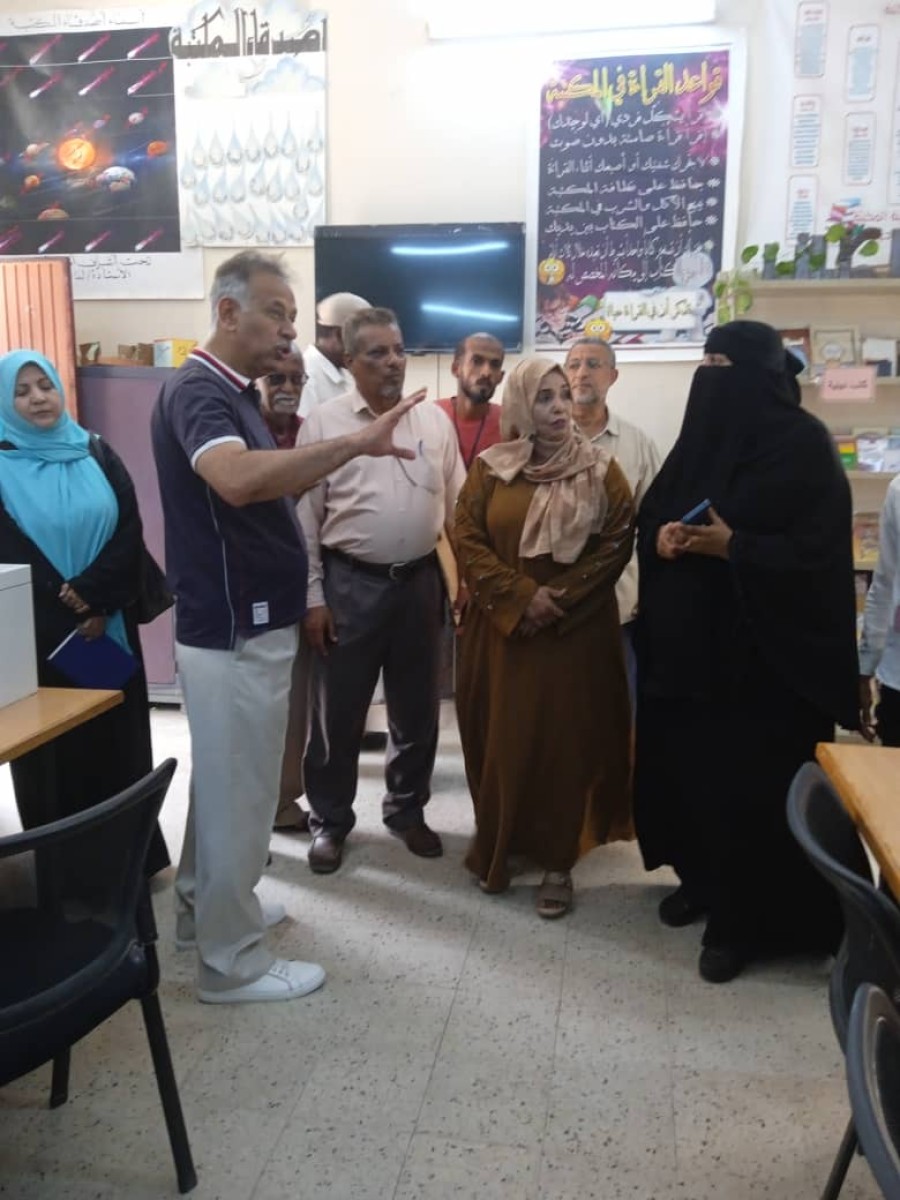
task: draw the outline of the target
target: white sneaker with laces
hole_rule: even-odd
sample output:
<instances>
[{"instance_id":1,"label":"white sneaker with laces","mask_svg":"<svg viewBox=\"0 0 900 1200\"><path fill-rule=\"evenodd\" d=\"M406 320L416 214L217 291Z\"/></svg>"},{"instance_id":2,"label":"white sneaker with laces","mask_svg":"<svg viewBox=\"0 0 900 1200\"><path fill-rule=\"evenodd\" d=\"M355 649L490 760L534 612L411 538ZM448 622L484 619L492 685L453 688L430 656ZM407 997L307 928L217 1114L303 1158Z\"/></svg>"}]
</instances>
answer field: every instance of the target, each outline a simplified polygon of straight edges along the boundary
<instances>
[{"instance_id":1,"label":"white sneaker with laces","mask_svg":"<svg viewBox=\"0 0 900 1200\"><path fill-rule=\"evenodd\" d=\"M201 1002L215 1004L255 1002L269 1002L289 1000L306 995L321 987L326 977L323 968L316 964L292 960L276 959L266 974L251 983L221 992L198 989L198 997Z\"/></svg>"},{"instance_id":2,"label":"white sneaker with laces","mask_svg":"<svg viewBox=\"0 0 900 1200\"><path fill-rule=\"evenodd\" d=\"M283 921L287 915L285 907L279 903L268 904L261 901L262 915L266 928L274 927ZM188 938L180 938L176 935L175 944L178 951L192 950L196 948L196 942L194 937Z\"/></svg>"}]
</instances>

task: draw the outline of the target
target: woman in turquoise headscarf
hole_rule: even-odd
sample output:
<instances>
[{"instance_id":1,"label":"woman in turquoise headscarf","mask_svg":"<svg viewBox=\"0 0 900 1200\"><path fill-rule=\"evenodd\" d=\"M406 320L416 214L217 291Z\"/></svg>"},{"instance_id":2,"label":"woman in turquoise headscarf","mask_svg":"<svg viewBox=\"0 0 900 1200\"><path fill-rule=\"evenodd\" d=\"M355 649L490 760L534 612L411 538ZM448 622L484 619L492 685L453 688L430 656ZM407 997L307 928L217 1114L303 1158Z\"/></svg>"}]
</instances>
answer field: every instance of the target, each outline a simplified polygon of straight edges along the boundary
<instances>
[{"instance_id":1,"label":"woman in turquoise headscarf","mask_svg":"<svg viewBox=\"0 0 900 1200\"><path fill-rule=\"evenodd\" d=\"M124 704L53 741L58 812L66 816L100 802L136 781L152 768L148 701L134 607L140 593L143 546L142 531L133 485L125 466L111 448L77 424L65 411L62 384L52 363L35 350L19 350L0 357L0 561L31 565L39 682L45 686L73 686L46 659L73 630L89 640L104 633L137 657L138 671L124 687ZM25 827L40 823L44 774L35 751L11 764L17 802ZM148 854L148 875L168 865L169 857L161 834L157 829Z\"/></svg>"}]
</instances>

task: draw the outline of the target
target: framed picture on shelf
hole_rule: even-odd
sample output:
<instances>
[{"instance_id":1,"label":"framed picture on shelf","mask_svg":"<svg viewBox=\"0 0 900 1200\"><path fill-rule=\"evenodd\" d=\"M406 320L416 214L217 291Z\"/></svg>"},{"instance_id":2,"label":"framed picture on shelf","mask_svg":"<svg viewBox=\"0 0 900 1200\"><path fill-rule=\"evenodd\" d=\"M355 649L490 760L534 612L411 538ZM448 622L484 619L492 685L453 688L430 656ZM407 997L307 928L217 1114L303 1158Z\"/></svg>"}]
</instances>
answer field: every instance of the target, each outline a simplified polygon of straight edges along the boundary
<instances>
[{"instance_id":1,"label":"framed picture on shelf","mask_svg":"<svg viewBox=\"0 0 900 1200\"><path fill-rule=\"evenodd\" d=\"M797 376L801 380L806 380L810 378L812 361L810 328L799 328L783 329L779 331L784 347L803 363L804 370Z\"/></svg>"},{"instance_id":2,"label":"framed picture on shelf","mask_svg":"<svg viewBox=\"0 0 900 1200\"><path fill-rule=\"evenodd\" d=\"M878 377L895 377L897 373L897 342L894 338L876 337L863 337L862 341L861 354L863 363L875 366Z\"/></svg>"},{"instance_id":3,"label":"framed picture on shelf","mask_svg":"<svg viewBox=\"0 0 900 1200\"><path fill-rule=\"evenodd\" d=\"M859 329L850 326L840 327L813 327L810 332L811 342L811 366L814 374L820 373L826 367L851 366L856 364L859 344Z\"/></svg>"}]
</instances>

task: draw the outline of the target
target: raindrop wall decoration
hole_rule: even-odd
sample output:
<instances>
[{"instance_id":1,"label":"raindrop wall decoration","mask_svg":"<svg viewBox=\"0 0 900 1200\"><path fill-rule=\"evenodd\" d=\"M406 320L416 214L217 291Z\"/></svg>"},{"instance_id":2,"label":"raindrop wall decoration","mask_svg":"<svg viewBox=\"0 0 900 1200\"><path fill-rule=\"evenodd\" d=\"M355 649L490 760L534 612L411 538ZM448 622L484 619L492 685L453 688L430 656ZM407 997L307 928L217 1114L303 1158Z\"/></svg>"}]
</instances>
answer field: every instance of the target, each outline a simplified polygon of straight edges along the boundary
<instances>
[{"instance_id":1,"label":"raindrop wall decoration","mask_svg":"<svg viewBox=\"0 0 900 1200\"><path fill-rule=\"evenodd\" d=\"M221 167L225 161L225 152L217 134L215 131L209 144L208 155L209 162L214 166Z\"/></svg>"},{"instance_id":2,"label":"raindrop wall decoration","mask_svg":"<svg viewBox=\"0 0 900 1200\"><path fill-rule=\"evenodd\" d=\"M250 132L244 144L244 155L247 161L255 164L262 158L262 148L254 128L251 126Z\"/></svg>"},{"instance_id":3,"label":"raindrop wall decoration","mask_svg":"<svg viewBox=\"0 0 900 1200\"><path fill-rule=\"evenodd\" d=\"M226 153L228 161L233 165L238 165L242 163L244 158L244 152L241 143L237 137L236 131L233 129Z\"/></svg>"}]
</instances>

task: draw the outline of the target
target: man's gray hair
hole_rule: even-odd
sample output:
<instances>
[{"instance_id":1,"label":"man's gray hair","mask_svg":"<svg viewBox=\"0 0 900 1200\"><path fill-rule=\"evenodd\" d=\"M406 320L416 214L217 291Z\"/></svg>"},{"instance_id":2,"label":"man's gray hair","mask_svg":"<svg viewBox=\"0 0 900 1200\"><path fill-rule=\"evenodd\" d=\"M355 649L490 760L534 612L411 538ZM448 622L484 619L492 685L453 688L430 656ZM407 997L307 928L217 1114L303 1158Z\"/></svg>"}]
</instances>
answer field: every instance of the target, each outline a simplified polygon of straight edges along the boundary
<instances>
[{"instance_id":1,"label":"man's gray hair","mask_svg":"<svg viewBox=\"0 0 900 1200\"><path fill-rule=\"evenodd\" d=\"M215 273L210 295L211 312L213 323L217 320L219 301L223 298L232 298L243 308L248 304L250 280L254 275L264 272L275 276L286 284L290 284L290 276L280 257L265 254L255 251L242 251L220 264Z\"/></svg>"},{"instance_id":2,"label":"man's gray hair","mask_svg":"<svg viewBox=\"0 0 900 1200\"><path fill-rule=\"evenodd\" d=\"M603 348L607 354L612 368L616 367L616 355L614 347L605 339L598 337L582 337L575 340L567 349L567 354L576 348L582 346L586 346Z\"/></svg>"},{"instance_id":3,"label":"man's gray hair","mask_svg":"<svg viewBox=\"0 0 900 1200\"><path fill-rule=\"evenodd\" d=\"M342 338L345 355L349 358L356 354L359 348L360 335L363 329L370 327L399 326L396 314L390 309L378 307L362 309L352 314L343 325Z\"/></svg>"}]
</instances>

